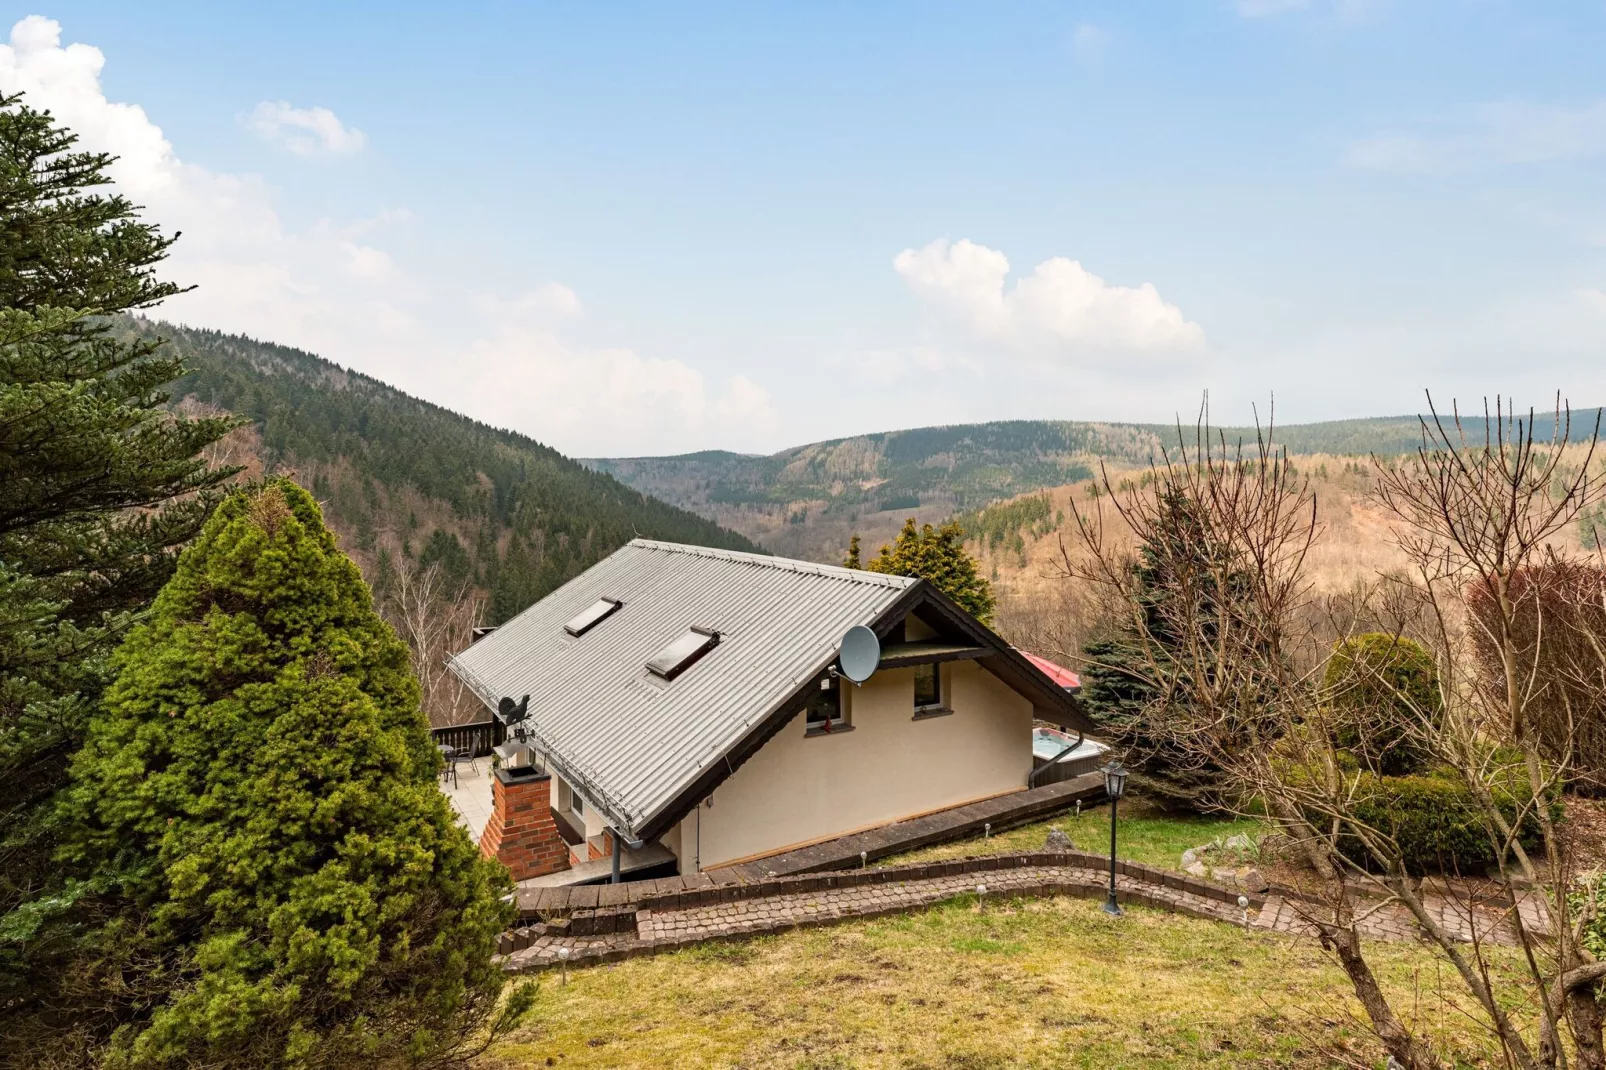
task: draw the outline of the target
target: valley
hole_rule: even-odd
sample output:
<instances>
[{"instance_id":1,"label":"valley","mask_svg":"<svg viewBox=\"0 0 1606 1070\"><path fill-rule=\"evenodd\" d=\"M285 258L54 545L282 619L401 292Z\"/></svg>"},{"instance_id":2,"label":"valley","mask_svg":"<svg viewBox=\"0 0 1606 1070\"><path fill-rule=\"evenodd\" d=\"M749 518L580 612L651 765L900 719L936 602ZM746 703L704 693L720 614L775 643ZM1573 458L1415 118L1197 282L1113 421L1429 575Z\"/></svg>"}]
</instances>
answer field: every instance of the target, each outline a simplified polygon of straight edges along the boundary
<instances>
[{"instance_id":1,"label":"valley","mask_svg":"<svg viewBox=\"0 0 1606 1070\"><path fill-rule=\"evenodd\" d=\"M580 462L639 491L705 517L782 555L822 561L839 561L851 535L857 532L869 551L892 538L908 516L932 524L1034 491L1086 483L1102 465L1117 474L1142 469L1175 448L1180 435L1191 444L1195 428L1153 424L1056 421L1002 421L874 433L798 446L769 455L749 455L717 450L663 457L591 458ZM1302 463L1340 465L1372 456L1391 457L1411 452L1421 444L1421 428L1417 416L1396 416L1277 426L1272 438ZM1255 426L1218 428L1227 442L1255 441ZM1572 428L1592 426L1601 409L1573 412ZM1550 436L1554 417L1536 413L1535 432L1542 439ZM1482 419L1466 421L1467 433L1482 434Z\"/></svg>"}]
</instances>

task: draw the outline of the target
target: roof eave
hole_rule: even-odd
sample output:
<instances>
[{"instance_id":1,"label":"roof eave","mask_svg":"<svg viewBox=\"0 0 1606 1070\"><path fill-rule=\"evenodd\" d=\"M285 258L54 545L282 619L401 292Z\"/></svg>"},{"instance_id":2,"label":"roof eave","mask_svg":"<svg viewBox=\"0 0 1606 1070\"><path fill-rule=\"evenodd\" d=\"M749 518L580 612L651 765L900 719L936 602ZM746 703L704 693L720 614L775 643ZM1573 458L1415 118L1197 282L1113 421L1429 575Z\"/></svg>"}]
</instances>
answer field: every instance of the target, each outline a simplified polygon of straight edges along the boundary
<instances>
[{"instance_id":1,"label":"roof eave","mask_svg":"<svg viewBox=\"0 0 1606 1070\"><path fill-rule=\"evenodd\" d=\"M686 816L788 723L804 710L811 696L818 688L819 677L835 659L834 655L823 661L790 693L710 762L685 786L655 812L643 817L637 839L651 840L665 833Z\"/></svg>"},{"instance_id":2,"label":"roof eave","mask_svg":"<svg viewBox=\"0 0 1606 1070\"><path fill-rule=\"evenodd\" d=\"M1011 644L978 620L932 584L922 581L912 587L884 615L885 625L876 629L883 636L894 627L901 616L924 605L931 607L943 618L943 622L969 636L972 642L989 649L989 655L976 659L986 668L1012 687L1033 701L1035 715L1081 732L1096 732L1096 728L1086 716L1075 697L1035 665Z\"/></svg>"},{"instance_id":3,"label":"roof eave","mask_svg":"<svg viewBox=\"0 0 1606 1070\"><path fill-rule=\"evenodd\" d=\"M534 742L546 761L571 788L577 788L588 803L613 820L611 827L621 832L630 831L637 822L626 816L626 812L613 801L609 794L594 782L594 778L580 771L577 765L541 735L538 725L532 725L530 731L536 738ZM494 711L502 696L496 695L470 670L453 656L447 659L448 668L490 709ZM629 838L636 841L643 838L632 833Z\"/></svg>"},{"instance_id":4,"label":"roof eave","mask_svg":"<svg viewBox=\"0 0 1606 1070\"><path fill-rule=\"evenodd\" d=\"M989 652L978 660L1007 684L1033 701L1035 715L1081 732L1095 730L1074 698L1008 643L931 584L917 579L869 625L883 639L909 612L923 605L931 605L951 624ZM720 785L803 709L817 686L818 676L830 666L835 657L824 659L804 681L657 811L644 817L637 838L648 841L668 831Z\"/></svg>"}]
</instances>

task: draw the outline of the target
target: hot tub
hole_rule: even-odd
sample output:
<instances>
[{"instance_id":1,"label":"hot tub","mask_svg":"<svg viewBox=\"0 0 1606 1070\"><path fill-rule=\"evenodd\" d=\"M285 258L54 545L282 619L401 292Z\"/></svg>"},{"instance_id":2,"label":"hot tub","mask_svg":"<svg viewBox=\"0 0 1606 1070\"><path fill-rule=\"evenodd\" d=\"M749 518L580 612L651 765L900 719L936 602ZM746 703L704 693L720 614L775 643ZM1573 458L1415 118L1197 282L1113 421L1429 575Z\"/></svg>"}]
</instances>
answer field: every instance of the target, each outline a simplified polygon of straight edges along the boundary
<instances>
[{"instance_id":1,"label":"hot tub","mask_svg":"<svg viewBox=\"0 0 1606 1070\"><path fill-rule=\"evenodd\" d=\"M1053 768L1034 778L1033 783L1038 786L1067 780L1095 770L1105 763L1108 747L1094 740L1085 738L1067 754L1064 749L1076 743L1076 736L1055 729L1038 726L1034 728L1032 745L1034 771L1059 757Z\"/></svg>"}]
</instances>

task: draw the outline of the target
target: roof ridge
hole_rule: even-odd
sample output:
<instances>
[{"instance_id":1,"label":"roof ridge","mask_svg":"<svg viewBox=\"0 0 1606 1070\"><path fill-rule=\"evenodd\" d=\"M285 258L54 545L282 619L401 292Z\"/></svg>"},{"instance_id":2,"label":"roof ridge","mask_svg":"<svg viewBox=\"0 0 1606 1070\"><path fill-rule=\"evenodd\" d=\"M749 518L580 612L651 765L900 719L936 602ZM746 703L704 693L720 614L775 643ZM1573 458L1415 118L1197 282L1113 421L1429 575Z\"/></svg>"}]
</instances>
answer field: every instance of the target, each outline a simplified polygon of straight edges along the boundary
<instances>
[{"instance_id":1,"label":"roof ridge","mask_svg":"<svg viewBox=\"0 0 1606 1070\"><path fill-rule=\"evenodd\" d=\"M628 545L634 547L739 562L801 574L813 575L898 589L905 589L917 582L916 578L891 575L764 554L639 538L632 539Z\"/></svg>"}]
</instances>

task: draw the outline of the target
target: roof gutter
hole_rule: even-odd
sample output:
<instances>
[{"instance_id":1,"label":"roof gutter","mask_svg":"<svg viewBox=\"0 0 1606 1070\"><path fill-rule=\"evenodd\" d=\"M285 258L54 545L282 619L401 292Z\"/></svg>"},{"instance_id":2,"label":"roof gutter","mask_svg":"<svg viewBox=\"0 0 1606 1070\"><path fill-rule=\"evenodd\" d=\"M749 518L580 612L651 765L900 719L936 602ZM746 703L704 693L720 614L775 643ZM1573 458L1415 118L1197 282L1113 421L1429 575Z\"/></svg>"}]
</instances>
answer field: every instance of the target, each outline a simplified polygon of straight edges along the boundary
<instances>
[{"instance_id":1,"label":"roof gutter","mask_svg":"<svg viewBox=\"0 0 1606 1070\"><path fill-rule=\"evenodd\" d=\"M741 765L804 709L809 699L818 689L820 678L837 658L835 651L813 670L787 697L745 728L742 735L726 746L656 812L644 817L637 832L642 839L650 840L665 832L708 796Z\"/></svg>"}]
</instances>

